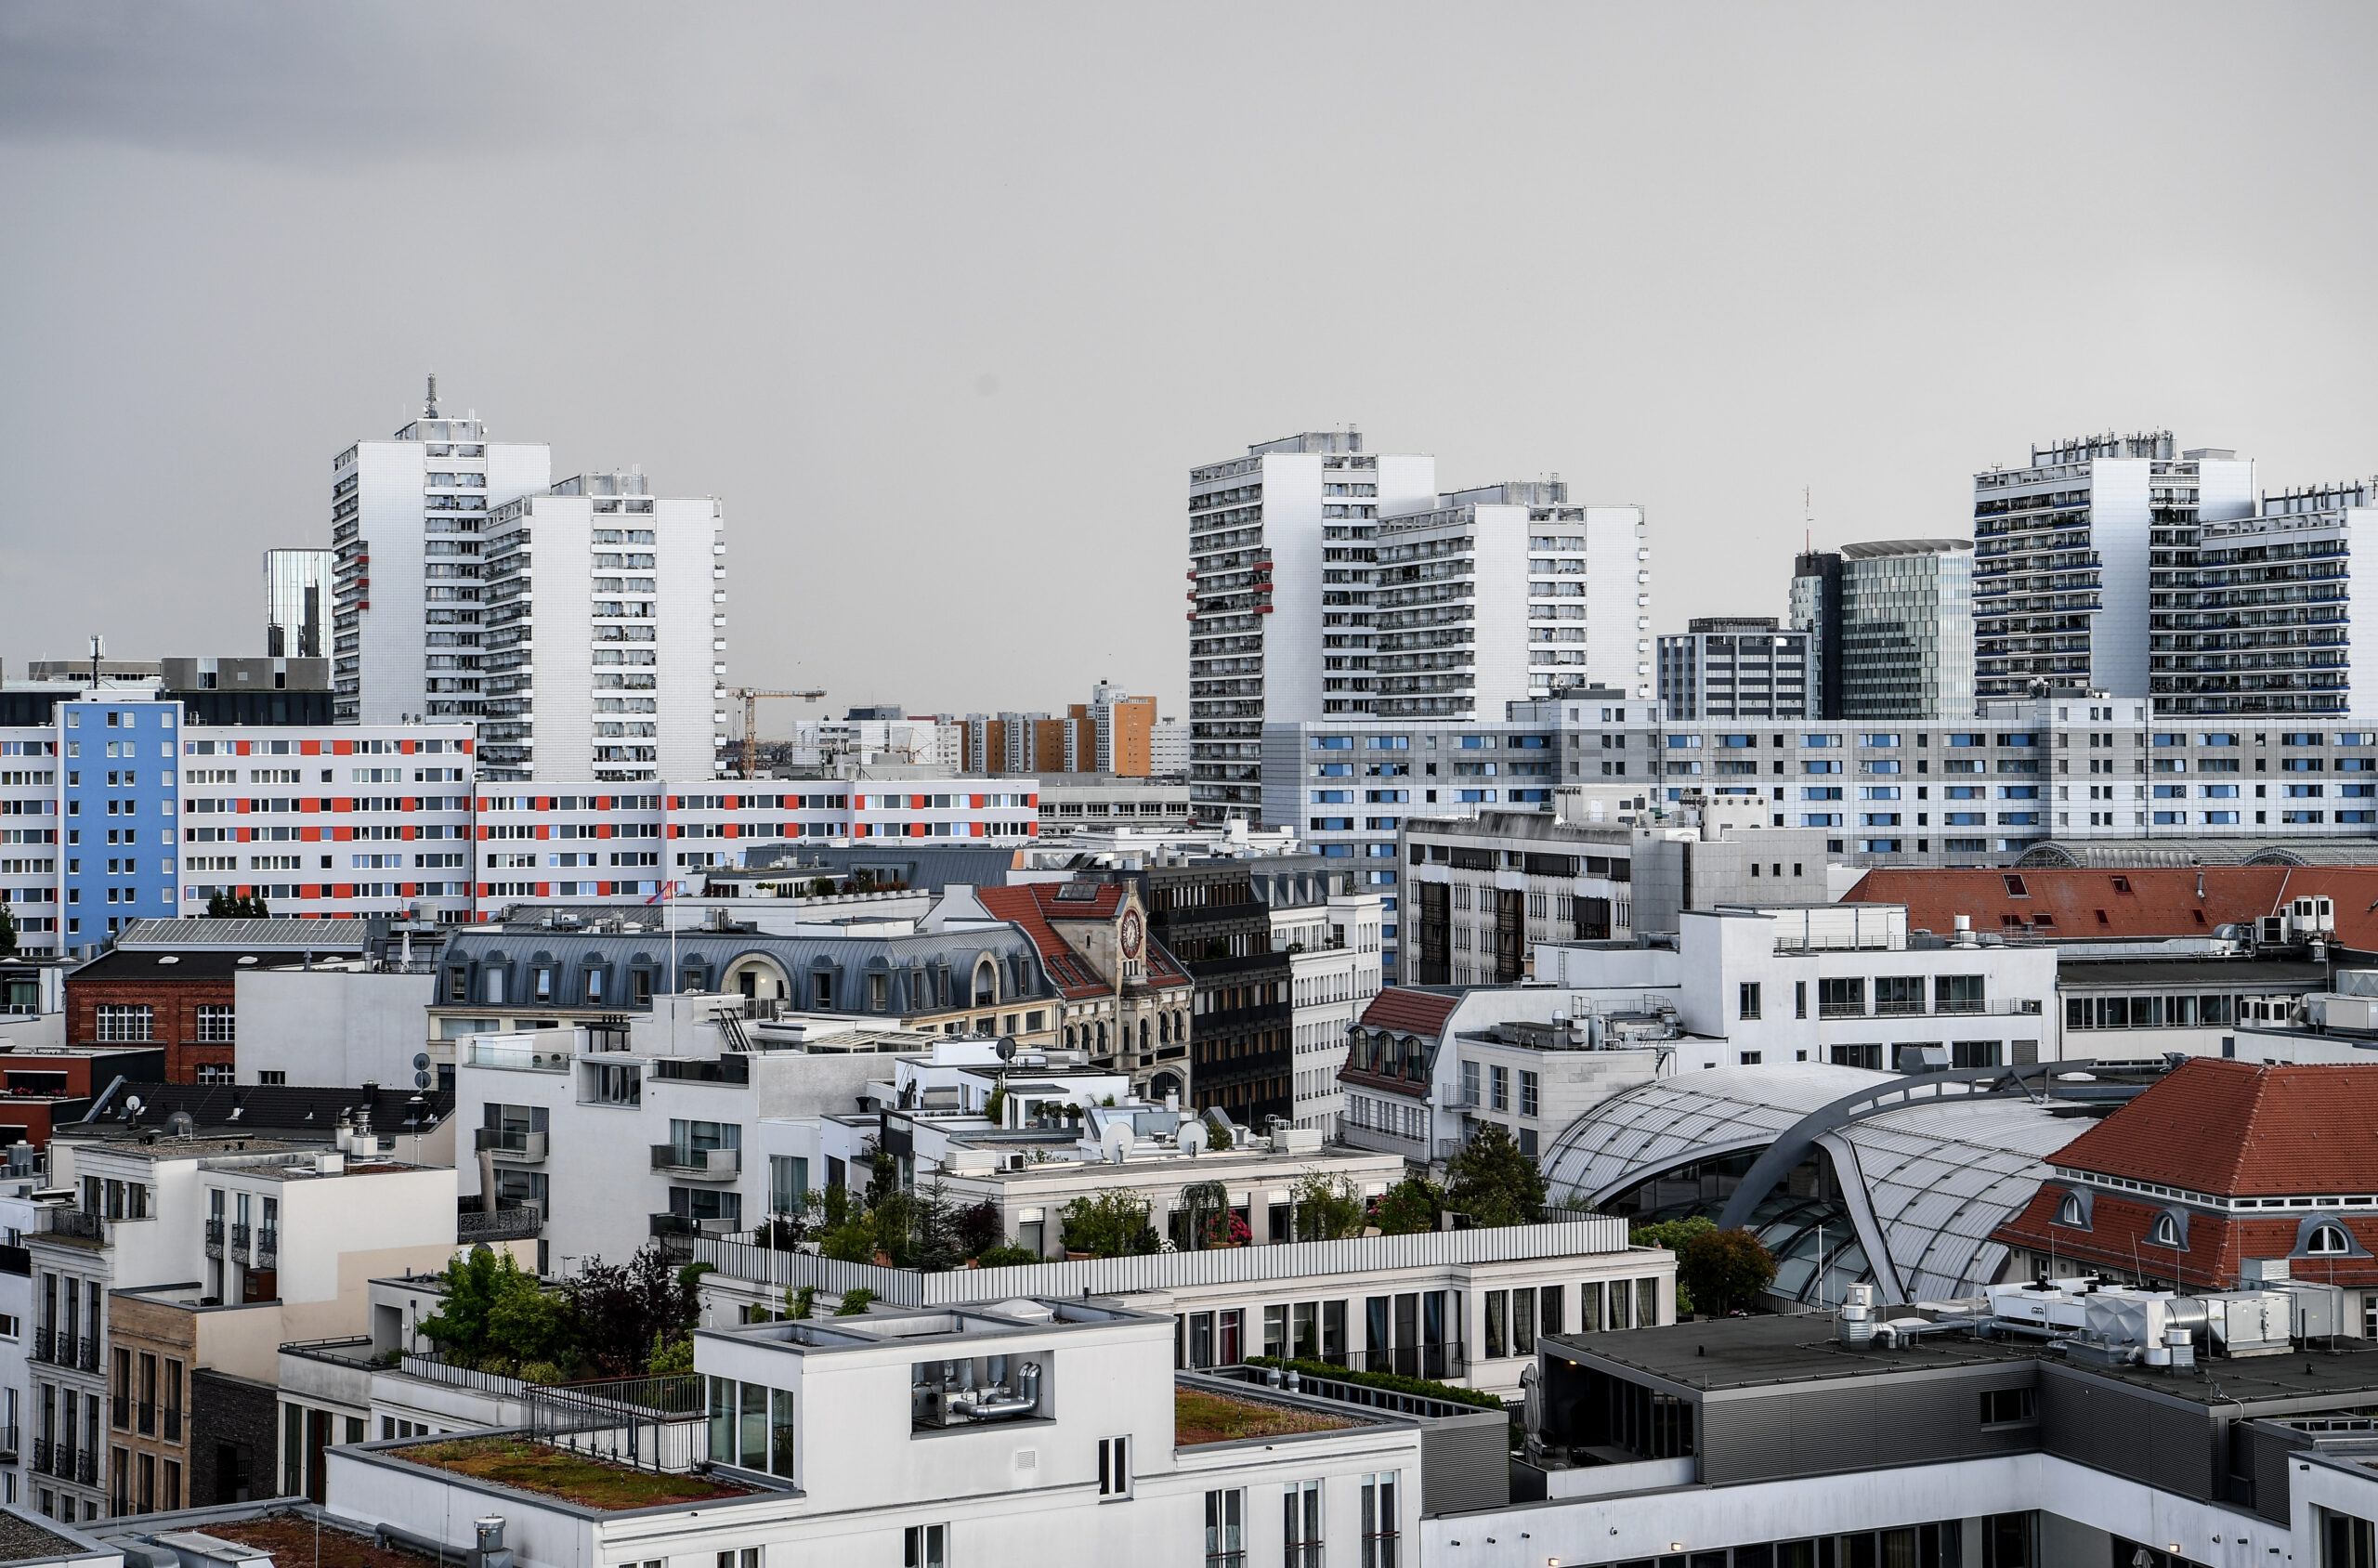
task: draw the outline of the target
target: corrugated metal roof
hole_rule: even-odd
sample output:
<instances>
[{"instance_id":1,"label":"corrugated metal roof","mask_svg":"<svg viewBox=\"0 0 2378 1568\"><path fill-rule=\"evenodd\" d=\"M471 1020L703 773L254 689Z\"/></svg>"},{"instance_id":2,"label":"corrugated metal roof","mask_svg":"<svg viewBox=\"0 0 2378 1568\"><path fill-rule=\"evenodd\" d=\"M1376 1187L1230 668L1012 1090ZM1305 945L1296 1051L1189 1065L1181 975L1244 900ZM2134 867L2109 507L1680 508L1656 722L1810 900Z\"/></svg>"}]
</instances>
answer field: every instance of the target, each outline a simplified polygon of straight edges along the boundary
<instances>
[{"instance_id":1,"label":"corrugated metal roof","mask_svg":"<svg viewBox=\"0 0 2378 1568\"><path fill-rule=\"evenodd\" d=\"M143 951L228 949L325 953L363 950L369 936L370 923L360 920L329 920L280 917L243 919L197 917L137 921L114 939L117 950Z\"/></svg>"}]
</instances>

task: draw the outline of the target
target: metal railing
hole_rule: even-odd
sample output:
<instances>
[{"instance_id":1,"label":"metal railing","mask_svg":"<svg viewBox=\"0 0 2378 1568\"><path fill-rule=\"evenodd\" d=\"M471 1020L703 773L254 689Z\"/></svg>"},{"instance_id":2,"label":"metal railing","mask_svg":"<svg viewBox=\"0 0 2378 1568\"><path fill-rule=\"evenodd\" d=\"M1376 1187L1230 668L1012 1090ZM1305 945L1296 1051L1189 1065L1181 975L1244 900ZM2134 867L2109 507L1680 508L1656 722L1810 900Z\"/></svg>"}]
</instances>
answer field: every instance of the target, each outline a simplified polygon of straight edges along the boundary
<instances>
[{"instance_id":1,"label":"metal railing","mask_svg":"<svg viewBox=\"0 0 2378 1568\"><path fill-rule=\"evenodd\" d=\"M59 1206L46 1209L47 1229L53 1235L105 1245L105 1222L100 1215L77 1209Z\"/></svg>"},{"instance_id":2,"label":"metal railing","mask_svg":"<svg viewBox=\"0 0 2378 1568\"><path fill-rule=\"evenodd\" d=\"M229 1229L229 1246L236 1253L244 1254L249 1252L254 1227L250 1223L234 1222Z\"/></svg>"},{"instance_id":3,"label":"metal railing","mask_svg":"<svg viewBox=\"0 0 2378 1568\"><path fill-rule=\"evenodd\" d=\"M257 1232L256 1262L259 1268L272 1268L277 1261L278 1228L262 1228Z\"/></svg>"},{"instance_id":4,"label":"metal railing","mask_svg":"<svg viewBox=\"0 0 2378 1568\"><path fill-rule=\"evenodd\" d=\"M18 1427L12 1423L0 1427L0 1464L13 1464L17 1462L20 1454Z\"/></svg>"},{"instance_id":5,"label":"metal railing","mask_svg":"<svg viewBox=\"0 0 2378 1568\"><path fill-rule=\"evenodd\" d=\"M471 1209L458 1209L457 1241L463 1243L527 1239L536 1236L542 1229L542 1210L537 1204L515 1202L502 1203L492 1211Z\"/></svg>"},{"instance_id":6,"label":"metal railing","mask_svg":"<svg viewBox=\"0 0 2378 1568\"><path fill-rule=\"evenodd\" d=\"M650 1144L651 1169L690 1177L712 1179L734 1179L740 1174L739 1149L696 1149L670 1143Z\"/></svg>"},{"instance_id":7,"label":"metal railing","mask_svg":"<svg viewBox=\"0 0 2378 1568\"><path fill-rule=\"evenodd\" d=\"M709 1459L709 1430L702 1376L676 1374L558 1386L529 1386L524 1391L526 1427L532 1440L639 1468L682 1473Z\"/></svg>"},{"instance_id":8,"label":"metal railing","mask_svg":"<svg viewBox=\"0 0 2378 1568\"><path fill-rule=\"evenodd\" d=\"M51 1440L45 1438L33 1439L32 1468L37 1473L48 1473L53 1460L53 1444Z\"/></svg>"},{"instance_id":9,"label":"metal railing","mask_svg":"<svg viewBox=\"0 0 2378 1568\"><path fill-rule=\"evenodd\" d=\"M481 1128L476 1130L476 1148L492 1153L499 1159L532 1163L543 1161L549 1154L549 1132L541 1130L503 1130Z\"/></svg>"},{"instance_id":10,"label":"metal railing","mask_svg":"<svg viewBox=\"0 0 2378 1568\"><path fill-rule=\"evenodd\" d=\"M218 1258L222 1256L225 1238L226 1222L219 1217L210 1217L205 1221L203 1244L206 1255Z\"/></svg>"},{"instance_id":11,"label":"metal railing","mask_svg":"<svg viewBox=\"0 0 2378 1568\"><path fill-rule=\"evenodd\" d=\"M95 1453L85 1452L77 1457L73 1478L80 1485L92 1486L97 1484L97 1457Z\"/></svg>"},{"instance_id":12,"label":"metal railing","mask_svg":"<svg viewBox=\"0 0 2378 1568\"><path fill-rule=\"evenodd\" d=\"M96 1336L83 1336L78 1340L78 1363L81 1369L86 1372L98 1372L100 1368L100 1345Z\"/></svg>"},{"instance_id":13,"label":"metal railing","mask_svg":"<svg viewBox=\"0 0 2378 1568\"><path fill-rule=\"evenodd\" d=\"M46 1364L53 1362L53 1331L46 1326L34 1329L32 1343L32 1357L34 1361Z\"/></svg>"}]
</instances>

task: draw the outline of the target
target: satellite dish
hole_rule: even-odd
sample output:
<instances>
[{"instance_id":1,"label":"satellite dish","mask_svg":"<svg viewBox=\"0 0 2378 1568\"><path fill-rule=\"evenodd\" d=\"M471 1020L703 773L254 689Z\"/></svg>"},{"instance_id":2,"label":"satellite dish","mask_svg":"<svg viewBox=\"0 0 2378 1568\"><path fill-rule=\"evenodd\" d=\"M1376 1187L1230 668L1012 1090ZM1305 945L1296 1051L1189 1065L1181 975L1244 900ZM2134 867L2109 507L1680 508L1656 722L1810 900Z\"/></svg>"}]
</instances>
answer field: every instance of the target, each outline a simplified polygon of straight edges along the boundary
<instances>
[{"instance_id":1,"label":"satellite dish","mask_svg":"<svg viewBox=\"0 0 2378 1568\"><path fill-rule=\"evenodd\" d=\"M1135 1141L1133 1131L1128 1122L1118 1120L1108 1124L1100 1138L1106 1162L1122 1165Z\"/></svg>"},{"instance_id":2,"label":"satellite dish","mask_svg":"<svg viewBox=\"0 0 2378 1568\"><path fill-rule=\"evenodd\" d=\"M143 1108L143 1100L136 1094L127 1097L125 1104L127 1110L136 1115Z\"/></svg>"},{"instance_id":3,"label":"satellite dish","mask_svg":"<svg viewBox=\"0 0 2378 1568\"><path fill-rule=\"evenodd\" d=\"M996 1053L1002 1062L1012 1062L1016 1055L1018 1048L1013 1037L1002 1037L997 1041Z\"/></svg>"},{"instance_id":4,"label":"satellite dish","mask_svg":"<svg viewBox=\"0 0 2378 1568\"><path fill-rule=\"evenodd\" d=\"M420 1090L426 1090L430 1088L434 1080L432 1075L426 1071L417 1071L414 1076L415 1087Z\"/></svg>"},{"instance_id":5,"label":"satellite dish","mask_svg":"<svg viewBox=\"0 0 2378 1568\"><path fill-rule=\"evenodd\" d=\"M194 1134L197 1126L194 1119L187 1111L176 1111L166 1117L163 1130L170 1136L189 1136Z\"/></svg>"},{"instance_id":6,"label":"satellite dish","mask_svg":"<svg viewBox=\"0 0 2378 1568\"><path fill-rule=\"evenodd\" d=\"M426 1052L416 1052L411 1064L417 1072L428 1069L431 1065L431 1060Z\"/></svg>"},{"instance_id":7,"label":"satellite dish","mask_svg":"<svg viewBox=\"0 0 2378 1568\"><path fill-rule=\"evenodd\" d=\"M1206 1138L1202 1126L1193 1120L1182 1124L1178 1135L1178 1147L1182 1154L1193 1157L1201 1152L1206 1145Z\"/></svg>"}]
</instances>

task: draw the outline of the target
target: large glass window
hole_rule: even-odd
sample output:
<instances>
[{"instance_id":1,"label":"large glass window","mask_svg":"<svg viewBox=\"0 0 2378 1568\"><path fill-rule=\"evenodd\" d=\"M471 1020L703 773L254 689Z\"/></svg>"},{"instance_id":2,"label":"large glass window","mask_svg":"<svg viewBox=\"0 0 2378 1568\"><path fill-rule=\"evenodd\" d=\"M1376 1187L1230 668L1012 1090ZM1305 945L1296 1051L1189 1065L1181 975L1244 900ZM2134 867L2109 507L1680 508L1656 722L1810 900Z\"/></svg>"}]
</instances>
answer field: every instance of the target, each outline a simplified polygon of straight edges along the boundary
<instances>
[{"instance_id":1,"label":"large glass window","mask_svg":"<svg viewBox=\"0 0 2378 1568\"><path fill-rule=\"evenodd\" d=\"M1361 1524L1362 1532L1362 1568L1396 1568L1399 1537L1397 1495L1398 1471L1365 1474L1362 1479Z\"/></svg>"},{"instance_id":2,"label":"large glass window","mask_svg":"<svg viewBox=\"0 0 2378 1568\"><path fill-rule=\"evenodd\" d=\"M1284 1490L1283 1568L1323 1568L1323 1519L1321 1508L1321 1481L1288 1482Z\"/></svg>"},{"instance_id":3,"label":"large glass window","mask_svg":"<svg viewBox=\"0 0 2378 1568\"><path fill-rule=\"evenodd\" d=\"M1244 1521L1245 1493L1239 1489L1209 1491L1205 1495L1205 1568L1246 1568Z\"/></svg>"}]
</instances>

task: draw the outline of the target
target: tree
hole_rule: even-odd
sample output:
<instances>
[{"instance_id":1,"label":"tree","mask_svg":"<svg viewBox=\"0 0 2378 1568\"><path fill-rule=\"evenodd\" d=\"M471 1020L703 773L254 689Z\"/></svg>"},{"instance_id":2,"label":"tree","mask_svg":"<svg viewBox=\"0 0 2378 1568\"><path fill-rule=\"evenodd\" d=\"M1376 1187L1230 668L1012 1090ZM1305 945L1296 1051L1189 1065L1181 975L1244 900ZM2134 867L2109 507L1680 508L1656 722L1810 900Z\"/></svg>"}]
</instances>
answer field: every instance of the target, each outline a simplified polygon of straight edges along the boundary
<instances>
[{"instance_id":1,"label":"tree","mask_svg":"<svg viewBox=\"0 0 2378 1568\"><path fill-rule=\"evenodd\" d=\"M1444 1203L1444 1192L1423 1177L1410 1176L1400 1182L1373 1202L1369 1221L1384 1235L1422 1234L1437 1230Z\"/></svg>"},{"instance_id":2,"label":"tree","mask_svg":"<svg viewBox=\"0 0 2378 1568\"><path fill-rule=\"evenodd\" d=\"M566 1287L581 1326L580 1348L586 1360L603 1376L632 1377L645 1371L654 1342L689 1331L697 1319L699 1267L673 1271L657 1245L647 1244L621 1267L591 1258Z\"/></svg>"},{"instance_id":3,"label":"tree","mask_svg":"<svg viewBox=\"0 0 2378 1568\"><path fill-rule=\"evenodd\" d=\"M1450 1209L1468 1215L1474 1225L1495 1227L1535 1222L1545 1201L1548 1186L1533 1156L1522 1153L1503 1127L1488 1121L1448 1162L1444 1201Z\"/></svg>"},{"instance_id":4,"label":"tree","mask_svg":"<svg viewBox=\"0 0 2378 1568\"><path fill-rule=\"evenodd\" d=\"M1001 1245L1005 1238L1004 1218L999 1204L986 1199L958 1210L955 1216L954 1223L960 1251L964 1257L976 1257L987 1249Z\"/></svg>"},{"instance_id":5,"label":"tree","mask_svg":"<svg viewBox=\"0 0 2378 1568\"><path fill-rule=\"evenodd\" d=\"M1150 1203L1126 1189L1114 1188L1078 1198L1067 1205L1061 1217L1061 1236L1065 1249L1103 1257L1153 1253L1159 1250L1159 1241L1150 1222Z\"/></svg>"},{"instance_id":6,"label":"tree","mask_svg":"<svg viewBox=\"0 0 2378 1568\"><path fill-rule=\"evenodd\" d=\"M13 955L19 951L18 928L12 908L7 902L0 902L0 955Z\"/></svg>"},{"instance_id":7,"label":"tree","mask_svg":"<svg viewBox=\"0 0 2378 1568\"><path fill-rule=\"evenodd\" d=\"M1713 1227L1691 1236L1679 1251L1678 1275L1680 1287L1689 1287L1694 1302L1721 1313L1751 1305L1773 1279L1777 1265L1770 1251L1745 1228L1719 1231Z\"/></svg>"},{"instance_id":8,"label":"tree","mask_svg":"<svg viewBox=\"0 0 2378 1568\"><path fill-rule=\"evenodd\" d=\"M265 899L260 896L229 894L219 890L210 896L207 912L212 918L267 918L268 913Z\"/></svg>"},{"instance_id":9,"label":"tree","mask_svg":"<svg viewBox=\"0 0 2378 1568\"><path fill-rule=\"evenodd\" d=\"M1360 1235L1366 1221L1365 1206L1351 1179L1308 1170L1291 1191L1293 1222L1297 1240L1336 1240Z\"/></svg>"},{"instance_id":10,"label":"tree","mask_svg":"<svg viewBox=\"0 0 2378 1568\"><path fill-rule=\"evenodd\" d=\"M1681 1219L1639 1225L1630 1228L1629 1240L1631 1245L1657 1247L1679 1252L1694 1236L1716 1230L1715 1222L1705 1216L1694 1215Z\"/></svg>"},{"instance_id":11,"label":"tree","mask_svg":"<svg viewBox=\"0 0 2378 1568\"><path fill-rule=\"evenodd\" d=\"M451 1261L441 1278L443 1294L438 1311L419 1323L419 1333L438 1345L448 1360L467 1365L490 1359L515 1367L525 1362L553 1361L565 1354L576 1337L568 1304L546 1294L534 1274L521 1270L511 1255L477 1246L468 1253Z\"/></svg>"},{"instance_id":12,"label":"tree","mask_svg":"<svg viewBox=\"0 0 2378 1568\"><path fill-rule=\"evenodd\" d=\"M858 1287L844 1293L832 1316L863 1315L879 1296L871 1288Z\"/></svg>"}]
</instances>

